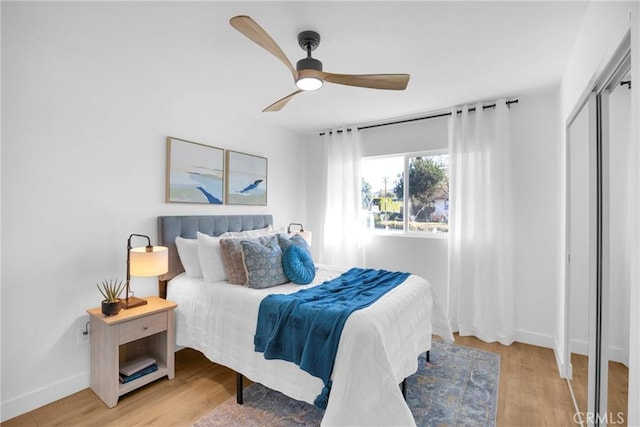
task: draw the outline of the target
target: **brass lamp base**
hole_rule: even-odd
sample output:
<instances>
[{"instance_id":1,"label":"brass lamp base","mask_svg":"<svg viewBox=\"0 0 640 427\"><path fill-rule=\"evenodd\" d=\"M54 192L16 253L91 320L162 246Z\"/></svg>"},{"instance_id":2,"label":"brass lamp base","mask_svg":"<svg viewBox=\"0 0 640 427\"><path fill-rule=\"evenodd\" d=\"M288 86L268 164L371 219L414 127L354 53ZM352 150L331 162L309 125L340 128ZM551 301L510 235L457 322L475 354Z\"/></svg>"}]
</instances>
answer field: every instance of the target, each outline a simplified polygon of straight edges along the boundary
<instances>
[{"instance_id":1,"label":"brass lamp base","mask_svg":"<svg viewBox=\"0 0 640 427\"><path fill-rule=\"evenodd\" d=\"M128 309L144 305L148 304L147 303L147 301L143 299L135 297L130 297L127 299L122 299L121 302L121 307L124 309Z\"/></svg>"}]
</instances>

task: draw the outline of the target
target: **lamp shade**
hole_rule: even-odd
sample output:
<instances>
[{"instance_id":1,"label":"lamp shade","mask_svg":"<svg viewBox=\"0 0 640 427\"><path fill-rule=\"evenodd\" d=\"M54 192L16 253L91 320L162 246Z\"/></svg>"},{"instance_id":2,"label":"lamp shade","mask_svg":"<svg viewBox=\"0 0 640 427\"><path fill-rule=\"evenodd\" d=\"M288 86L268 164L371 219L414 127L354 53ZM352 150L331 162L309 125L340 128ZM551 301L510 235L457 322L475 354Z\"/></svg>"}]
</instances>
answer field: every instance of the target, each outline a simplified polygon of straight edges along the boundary
<instances>
[{"instance_id":1,"label":"lamp shade","mask_svg":"<svg viewBox=\"0 0 640 427\"><path fill-rule=\"evenodd\" d=\"M161 246L154 246L150 247L139 247L130 249L130 276L140 277L157 276L166 273L168 270L168 248Z\"/></svg>"}]
</instances>

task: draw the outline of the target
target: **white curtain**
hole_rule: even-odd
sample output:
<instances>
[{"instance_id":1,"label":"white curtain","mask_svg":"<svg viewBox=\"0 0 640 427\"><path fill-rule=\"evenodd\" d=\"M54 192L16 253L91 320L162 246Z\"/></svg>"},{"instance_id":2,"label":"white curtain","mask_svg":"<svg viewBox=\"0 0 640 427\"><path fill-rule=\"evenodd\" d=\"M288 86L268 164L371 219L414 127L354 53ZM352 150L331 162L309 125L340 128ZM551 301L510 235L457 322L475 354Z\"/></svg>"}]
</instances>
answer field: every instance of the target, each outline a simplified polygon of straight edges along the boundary
<instances>
[{"instance_id":1,"label":"white curtain","mask_svg":"<svg viewBox=\"0 0 640 427\"><path fill-rule=\"evenodd\" d=\"M339 129L325 132L323 143L325 151L324 198L323 228L320 257L320 263L349 267L363 266L363 251L361 235L360 215L361 211L361 184L360 167L362 154L359 131L355 127L351 130Z\"/></svg>"},{"instance_id":2,"label":"white curtain","mask_svg":"<svg viewBox=\"0 0 640 427\"><path fill-rule=\"evenodd\" d=\"M450 124L449 141L450 163L450 212L449 257L450 317L461 335L473 335L487 342L497 341L507 346L513 342L514 318L514 256L512 208L513 201L511 183L512 178L510 157L508 112L505 99L496 101L496 108L484 110L481 104L475 105L475 111L469 111L469 106L463 107L461 115L453 108Z\"/></svg>"}]
</instances>

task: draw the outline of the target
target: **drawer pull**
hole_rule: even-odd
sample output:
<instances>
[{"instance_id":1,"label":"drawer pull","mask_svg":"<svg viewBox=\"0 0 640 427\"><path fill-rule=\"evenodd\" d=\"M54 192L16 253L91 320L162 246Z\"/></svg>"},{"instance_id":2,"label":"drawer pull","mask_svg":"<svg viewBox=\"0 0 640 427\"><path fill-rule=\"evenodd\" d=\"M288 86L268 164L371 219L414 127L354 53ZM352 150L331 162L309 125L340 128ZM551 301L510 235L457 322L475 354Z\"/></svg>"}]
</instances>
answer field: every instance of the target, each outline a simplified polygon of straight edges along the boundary
<instances>
[{"instance_id":1,"label":"drawer pull","mask_svg":"<svg viewBox=\"0 0 640 427\"><path fill-rule=\"evenodd\" d=\"M119 335L118 340L120 344L126 343L161 332L168 330L168 316L166 312L161 312L124 322L119 325Z\"/></svg>"}]
</instances>

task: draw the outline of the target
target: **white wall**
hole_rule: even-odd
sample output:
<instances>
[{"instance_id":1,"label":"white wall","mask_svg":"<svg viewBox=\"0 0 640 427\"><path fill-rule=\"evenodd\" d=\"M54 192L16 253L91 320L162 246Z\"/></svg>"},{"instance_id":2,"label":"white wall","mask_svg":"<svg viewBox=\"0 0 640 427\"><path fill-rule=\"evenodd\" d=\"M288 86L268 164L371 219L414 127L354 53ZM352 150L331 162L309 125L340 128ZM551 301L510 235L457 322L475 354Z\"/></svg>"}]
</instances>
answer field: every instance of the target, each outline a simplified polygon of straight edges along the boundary
<instances>
[{"instance_id":1,"label":"white wall","mask_svg":"<svg viewBox=\"0 0 640 427\"><path fill-rule=\"evenodd\" d=\"M557 272L556 240L558 229L556 221L557 203L557 190L558 96L557 87L548 87L517 95L520 101L510 109L514 170L513 184L515 190L516 260L515 321L517 341L553 348L556 316L555 283ZM455 310L455 300L448 304L448 240L439 238L421 238L402 236L372 236L365 242L365 262L368 267L406 270L422 275L431 281L442 304ZM426 120L371 129L361 131L363 155L368 156L446 148L448 143L447 118ZM317 162L309 167L308 208L308 220L314 231L321 230L321 203L311 196L320 190L322 171L322 162ZM307 141L310 159L318 157L322 151L322 137L310 136Z\"/></svg>"},{"instance_id":2,"label":"white wall","mask_svg":"<svg viewBox=\"0 0 640 427\"><path fill-rule=\"evenodd\" d=\"M2 326L1 417L2 421L89 386L89 345L78 345L78 330L86 325L86 309L97 306L101 299L95 285L100 280L125 276L126 242L129 233L149 234L155 244L157 235L156 215L178 214L272 213L277 227L293 221L306 222L306 205L290 195L306 195L304 156L299 156L301 136L244 118L242 114L204 94L179 92L173 85L162 85L140 70L152 64L118 55L128 49L114 41L111 33L119 29L102 23L99 12L87 3L77 8L72 3L51 5L33 14L34 3L2 3L2 236ZM268 207L215 206L165 203L165 138L169 135L189 140L264 156L269 159ZM65 43L74 39L68 32L79 25L87 25L82 42L113 54L109 61ZM132 287L140 295L158 293L155 279L133 280ZM131 10L130 21L136 25L150 25L142 7Z\"/></svg>"},{"instance_id":3,"label":"white wall","mask_svg":"<svg viewBox=\"0 0 640 427\"><path fill-rule=\"evenodd\" d=\"M558 175L556 146L558 142L558 93L556 87L548 87L532 93L517 94L520 102L511 108L510 115L514 180L512 184L515 196L514 222L516 234L515 272L516 276L515 305L515 338L519 341L551 348L554 344L556 300L555 295L557 268L557 253L555 245L558 229L556 220Z\"/></svg>"}]
</instances>

